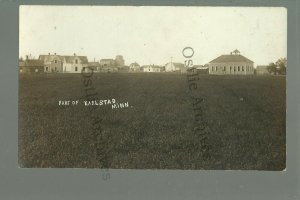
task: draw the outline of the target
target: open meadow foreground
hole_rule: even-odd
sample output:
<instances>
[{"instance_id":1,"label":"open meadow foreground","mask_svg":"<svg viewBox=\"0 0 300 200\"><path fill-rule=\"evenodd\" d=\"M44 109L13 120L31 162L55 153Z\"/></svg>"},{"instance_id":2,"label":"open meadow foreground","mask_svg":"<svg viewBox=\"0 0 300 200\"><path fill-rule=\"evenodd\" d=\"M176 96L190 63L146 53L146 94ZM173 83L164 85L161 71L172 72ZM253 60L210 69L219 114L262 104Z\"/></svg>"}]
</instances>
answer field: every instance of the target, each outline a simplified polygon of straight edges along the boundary
<instances>
[{"instance_id":1,"label":"open meadow foreground","mask_svg":"<svg viewBox=\"0 0 300 200\"><path fill-rule=\"evenodd\" d=\"M195 96L199 97L198 101L191 97L186 74L150 73L95 73L89 80L93 87L94 101L86 101L89 93L86 87L87 81L81 74L20 74L19 95L19 163L20 167L97 168L154 169L219 169L284 170L286 157L286 76L234 76L200 75ZM199 126L194 119L200 117L203 123ZM72 105L72 101L79 103ZM112 101L118 102L116 106ZM67 105L68 99L71 103Z\"/></svg>"}]
</instances>

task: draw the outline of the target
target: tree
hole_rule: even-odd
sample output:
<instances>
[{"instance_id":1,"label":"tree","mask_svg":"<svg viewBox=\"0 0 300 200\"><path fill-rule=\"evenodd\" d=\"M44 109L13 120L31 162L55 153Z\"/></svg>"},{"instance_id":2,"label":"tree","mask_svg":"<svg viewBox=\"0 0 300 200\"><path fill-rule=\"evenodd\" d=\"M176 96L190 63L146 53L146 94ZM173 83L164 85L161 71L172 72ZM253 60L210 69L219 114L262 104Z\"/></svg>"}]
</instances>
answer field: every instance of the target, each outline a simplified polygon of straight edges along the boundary
<instances>
[{"instance_id":1,"label":"tree","mask_svg":"<svg viewBox=\"0 0 300 200\"><path fill-rule=\"evenodd\" d=\"M284 75L286 74L287 60L286 58L280 58L282 59L278 59L276 63L277 67L278 74Z\"/></svg>"},{"instance_id":2,"label":"tree","mask_svg":"<svg viewBox=\"0 0 300 200\"><path fill-rule=\"evenodd\" d=\"M270 63L268 67L267 68L268 72L275 75L280 74L280 75L284 75L286 74L287 60L286 58L282 58L278 59L275 63Z\"/></svg>"},{"instance_id":3,"label":"tree","mask_svg":"<svg viewBox=\"0 0 300 200\"><path fill-rule=\"evenodd\" d=\"M275 63L270 63L267 68L268 72L271 74L275 74L276 75L277 74L277 70L276 65Z\"/></svg>"}]
</instances>

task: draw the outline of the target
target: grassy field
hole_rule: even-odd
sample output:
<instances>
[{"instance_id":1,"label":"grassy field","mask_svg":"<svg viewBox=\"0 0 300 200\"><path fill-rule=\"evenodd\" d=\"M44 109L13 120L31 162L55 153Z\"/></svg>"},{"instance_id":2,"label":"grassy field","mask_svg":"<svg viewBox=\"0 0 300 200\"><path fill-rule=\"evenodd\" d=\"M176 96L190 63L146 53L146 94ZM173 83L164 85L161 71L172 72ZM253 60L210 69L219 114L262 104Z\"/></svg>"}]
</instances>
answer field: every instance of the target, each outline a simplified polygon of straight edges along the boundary
<instances>
[{"instance_id":1,"label":"grassy field","mask_svg":"<svg viewBox=\"0 0 300 200\"><path fill-rule=\"evenodd\" d=\"M208 138L205 142L209 147L210 159L203 159L200 140L193 130L195 128L193 107L188 88L186 75L174 74L112 74L95 74L91 79L98 93L97 99L109 99L113 98L120 102L129 102L130 107L121 109L113 109L109 106L85 107L81 104L77 106L58 106L58 100L69 100L84 99L85 94L82 75L75 74L20 75L19 100L19 162L21 167L69 167L108 168L169 169L238 169L281 170L285 168L286 148L286 102L286 84L285 77L265 76L219 76L201 75L198 83L197 94L204 99L202 103L203 117L207 122ZM100 131L95 130L94 119L99 119L101 123Z\"/></svg>"}]
</instances>

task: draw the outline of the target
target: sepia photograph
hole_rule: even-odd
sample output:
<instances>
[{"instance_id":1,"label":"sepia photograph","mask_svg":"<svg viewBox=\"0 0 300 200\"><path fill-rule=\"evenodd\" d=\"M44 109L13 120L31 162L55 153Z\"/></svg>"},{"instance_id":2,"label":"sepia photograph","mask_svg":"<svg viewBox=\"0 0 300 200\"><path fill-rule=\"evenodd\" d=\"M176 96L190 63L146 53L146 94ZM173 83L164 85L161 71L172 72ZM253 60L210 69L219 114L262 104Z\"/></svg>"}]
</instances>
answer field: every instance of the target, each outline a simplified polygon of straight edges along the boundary
<instances>
[{"instance_id":1,"label":"sepia photograph","mask_svg":"<svg viewBox=\"0 0 300 200\"><path fill-rule=\"evenodd\" d=\"M287 9L283 7L224 7L178 6L57 6L21 5L19 9L19 46L18 69L19 82L18 135L18 162L20 168L85 168L118 169L184 170L251 170L282 171L286 170L286 83L287 61Z\"/></svg>"}]
</instances>

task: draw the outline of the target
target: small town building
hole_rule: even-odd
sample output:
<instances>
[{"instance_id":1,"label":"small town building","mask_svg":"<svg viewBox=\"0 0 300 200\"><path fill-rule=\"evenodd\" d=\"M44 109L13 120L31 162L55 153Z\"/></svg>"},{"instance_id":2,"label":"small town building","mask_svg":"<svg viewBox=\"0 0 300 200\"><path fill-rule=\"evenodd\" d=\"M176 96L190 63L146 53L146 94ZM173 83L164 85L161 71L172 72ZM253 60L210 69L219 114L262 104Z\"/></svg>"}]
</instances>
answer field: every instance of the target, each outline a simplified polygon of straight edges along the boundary
<instances>
[{"instance_id":1,"label":"small town building","mask_svg":"<svg viewBox=\"0 0 300 200\"><path fill-rule=\"evenodd\" d=\"M116 65L115 60L113 59L101 59L100 62L100 66L103 67L115 67Z\"/></svg>"},{"instance_id":2,"label":"small town building","mask_svg":"<svg viewBox=\"0 0 300 200\"><path fill-rule=\"evenodd\" d=\"M270 75L269 71L268 70L268 65L258 65L255 70L255 74L260 75Z\"/></svg>"},{"instance_id":3,"label":"small town building","mask_svg":"<svg viewBox=\"0 0 300 200\"><path fill-rule=\"evenodd\" d=\"M193 66L199 75L200 74L208 74L209 70L208 67L208 65L193 65Z\"/></svg>"},{"instance_id":4,"label":"small town building","mask_svg":"<svg viewBox=\"0 0 300 200\"><path fill-rule=\"evenodd\" d=\"M118 67L114 66L99 66L101 67L101 71L100 72L110 73L111 72L118 72L119 68L118 70Z\"/></svg>"},{"instance_id":5,"label":"small town building","mask_svg":"<svg viewBox=\"0 0 300 200\"><path fill-rule=\"evenodd\" d=\"M25 60L19 60L19 69L20 73L44 73L44 65L43 61L42 61L38 59L27 59Z\"/></svg>"},{"instance_id":6,"label":"small town building","mask_svg":"<svg viewBox=\"0 0 300 200\"><path fill-rule=\"evenodd\" d=\"M41 55L39 56L39 60L42 60L44 64L44 70L46 73L57 72L63 72L63 60L64 60L63 56L57 55L56 54L56 53L52 55L50 53L47 55Z\"/></svg>"},{"instance_id":7,"label":"small town building","mask_svg":"<svg viewBox=\"0 0 300 200\"><path fill-rule=\"evenodd\" d=\"M154 65L146 65L141 67L143 72L159 72L163 71L163 67L162 66Z\"/></svg>"},{"instance_id":8,"label":"small town building","mask_svg":"<svg viewBox=\"0 0 300 200\"><path fill-rule=\"evenodd\" d=\"M234 50L234 51L227 55L222 55L214 59L208 63L209 69L209 74L224 75L228 74L233 75L247 75L254 74L254 70L253 66L254 62L240 54L239 50Z\"/></svg>"},{"instance_id":9,"label":"small town building","mask_svg":"<svg viewBox=\"0 0 300 200\"><path fill-rule=\"evenodd\" d=\"M128 73L130 71L130 67L125 65L123 66L119 66L118 68L118 72L124 73Z\"/></svg>"},{"instance_id":10,"label":"small town building","mask_svg":"<svg viewBox=\"0 0 300 200\"><path fill-rule=\"evenodd\" d=\"M183 65L185 64L173 62L170 62L166 64L165 67L165 71L168 72L176 72L185 73L186 71L186 67Z\"/></svg>"},{"instance_id":11,"label":"small town building","mask_svg":"<svg viewBox=\"0 0 300 200\"><path fill-rule=\"evenodd\" d=\"M63 56L63 72L66 73L80 73L85 70L86 67L88 67L88 60L86 56L78 56L75 54L72 56Z\"/></svg>"},{"instance_id":12,"label":"small town building","mask_svg":"<svg viewBox=\"0 0 300 200\"><path fill-rule=\"evenodd\" d=\"M140 65L136 62L132 63L131 63L129 67L130 68L130 72L140 72L141 70L141 69Z\"/></svg>"}]
</instances>

